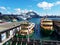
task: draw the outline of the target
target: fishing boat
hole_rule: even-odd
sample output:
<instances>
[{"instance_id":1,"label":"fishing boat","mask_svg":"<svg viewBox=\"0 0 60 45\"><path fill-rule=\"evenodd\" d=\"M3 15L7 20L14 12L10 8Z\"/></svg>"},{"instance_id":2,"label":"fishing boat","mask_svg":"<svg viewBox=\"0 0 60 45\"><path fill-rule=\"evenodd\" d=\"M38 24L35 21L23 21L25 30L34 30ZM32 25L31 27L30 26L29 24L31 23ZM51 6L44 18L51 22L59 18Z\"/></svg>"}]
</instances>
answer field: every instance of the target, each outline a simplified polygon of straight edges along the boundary
<instances>
[{"instance_id":1,"label":"fishing boat","mask_svg":"<svg viewBox=\"0 0 60 45\"><path fill-rule=\"evenodd\" d=\"M33 35L34 29L35 24L27 21L22 21L21 24L21 30L19 32L20 37L22 37L27 38L28 36L31 37Z\"/></svg>"},{"instance_id":2,"label":"fishing boat","mask_svg":"<svg viewBox=\"0 0 60 45\"><path fill-rule=\"evenodd\" d=\"M43 35L47 35L47 36L51 35L54 30L53 29L53 21L49 19L45 18L42 18L41 21L41 26L40 24L41 29L41 33L42 31Z\"/></svg>"}]
</instances>

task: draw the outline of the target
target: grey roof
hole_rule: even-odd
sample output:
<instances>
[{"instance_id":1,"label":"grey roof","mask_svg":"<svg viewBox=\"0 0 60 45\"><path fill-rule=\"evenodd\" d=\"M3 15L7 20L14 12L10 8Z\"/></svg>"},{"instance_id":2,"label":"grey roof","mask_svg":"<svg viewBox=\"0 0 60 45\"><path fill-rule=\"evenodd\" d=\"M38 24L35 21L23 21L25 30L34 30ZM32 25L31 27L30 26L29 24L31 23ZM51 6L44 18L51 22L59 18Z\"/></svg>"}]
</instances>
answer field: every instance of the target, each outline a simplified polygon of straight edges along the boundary
<instances>
[{"instance_id":1,"label":"grey roof","mask_svg":"<svg viewBox=\"0 0 60 45\"><path fill-rule=\"evenodd\" d=\"M9 22L11 23L1 24L0 27L0 32L4 31L9 29L20 25L20 22Z\"/></svg>"}]
</instances>

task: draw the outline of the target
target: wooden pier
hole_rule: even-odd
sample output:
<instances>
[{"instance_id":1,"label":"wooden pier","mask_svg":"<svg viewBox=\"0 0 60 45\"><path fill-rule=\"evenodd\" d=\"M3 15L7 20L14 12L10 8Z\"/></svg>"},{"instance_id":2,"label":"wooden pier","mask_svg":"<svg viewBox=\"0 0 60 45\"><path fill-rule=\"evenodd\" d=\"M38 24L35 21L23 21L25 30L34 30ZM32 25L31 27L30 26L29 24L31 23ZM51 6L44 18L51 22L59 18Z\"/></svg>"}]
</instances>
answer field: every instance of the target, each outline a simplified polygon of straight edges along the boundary
<instances>
[{"instance_id":1,"label":"wooden pier","mask_svg":"<svg viewBox=\"0 0 60 45\"><path fill-rule=\"evenodd\" d=\"M9 40L3 43L7 43L5 44L7 45L60 45L60 41L56 40L42 40L30 39L29 37L29 43L27 38L22 38L14 36L11 38L10 37L11 36L13 35L11 35L6 37L9 37L5 39L8 39L9 38ZM53 26L55 31L59 37L60 39L60 21L53 21ZM7 30L10 32L10 30L16 30L14 31L18 30L17 28L21 29L19 28L21 26L18 24L19 26L14 25L13 24L13 28L9 27L12 29ZM6 29L4 32L0 32L0 37L1 35L1 34L5 32L7 33L5 34L9 34L5 31L7 31ZM0 42L1 42L1 36L0 38ZM10 43L7 42L10 41ZM9 25L10 25L10 24L9 23ZM7 25L7 27L8 27L8 26ZM14 28L14 26L15 26L15 27ZM13 34L14 34L14 33L13 32ZM15 32L15 34L16 34L16 33ZM3 41L2 40L2 42L3 42ZM2 44L0 44L0 45L1 45ZM4 45L4 44L3 44L3 45Z\"/></svg>"},{"instance_id":2,"label":"wooden pier","mask_svg":"<svg viewBox=\"0 0 60 45\"><path fill-rule=\"evenodd\" d=\"M58 19L57 21L53 21L53 25L54 29L58 36L59 35L60 37L60 21Z\"/></svg>"},{"instance_id":3,"label":"wooden pier","mask_svg":"<svg viewBox=\"0 0 60 45\"><path fill-rule=\"evenodd\" d=\"M60 45L60 41L54 40L39 40L33 39L29 39L29 43L27 40L27 38L15 38L15 36L12 40L12 44L11 45ZM15 41L15 44L14 43Z\"/></svg>"}]
</instances>

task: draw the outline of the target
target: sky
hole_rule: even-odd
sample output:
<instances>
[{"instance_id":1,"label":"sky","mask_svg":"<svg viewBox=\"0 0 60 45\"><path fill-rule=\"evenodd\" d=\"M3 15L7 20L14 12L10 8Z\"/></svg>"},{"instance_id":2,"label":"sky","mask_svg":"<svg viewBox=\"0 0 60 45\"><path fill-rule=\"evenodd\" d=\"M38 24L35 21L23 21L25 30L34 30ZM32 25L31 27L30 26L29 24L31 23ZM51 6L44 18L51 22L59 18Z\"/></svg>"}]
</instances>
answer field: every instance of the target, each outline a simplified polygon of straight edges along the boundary
<instances>
[{"instance_id":1,"label":"sky","mask_svg":"<svg viewBox=\"0 0 60 45\"><path fill-rule=\"evenodd\" d=\"M0 12L2 12L4 14L20 14L25 12L25 13L29 11L34 11L40 15L58 15L59 17L60 13L60 0L0 0Z\"/></svg>"}]
</instances>

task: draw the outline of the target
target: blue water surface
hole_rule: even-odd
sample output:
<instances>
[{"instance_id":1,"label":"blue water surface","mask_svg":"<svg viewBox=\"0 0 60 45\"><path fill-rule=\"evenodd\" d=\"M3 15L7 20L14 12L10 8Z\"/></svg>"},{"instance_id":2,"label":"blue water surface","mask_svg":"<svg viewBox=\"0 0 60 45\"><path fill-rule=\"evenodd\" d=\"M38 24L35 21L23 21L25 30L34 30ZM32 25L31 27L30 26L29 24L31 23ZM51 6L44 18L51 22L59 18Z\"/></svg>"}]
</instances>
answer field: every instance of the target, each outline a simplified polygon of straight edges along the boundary
<instances>
[{"instance_id":1,"label":"blue water surface","mask_svg":"<svg viewBox=\"0 0 60 45\"><path fill-rule=\"evenodd\" d=\"M33 36L29 38L34 39L45 40L51 40L55 38L53 36L51 39L51 36L47 36L49 37L42 36L40 28L40 22L41 18L32 18L27 21L29 21L35 23L35 27ZM56 20L60 20L60 18L49 18L47 19Z\"/></svg>"}]
</instances>

